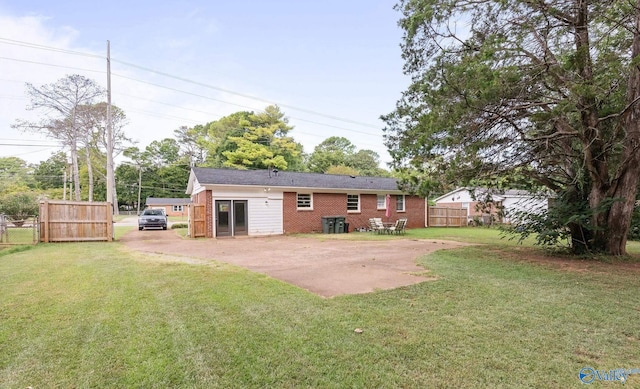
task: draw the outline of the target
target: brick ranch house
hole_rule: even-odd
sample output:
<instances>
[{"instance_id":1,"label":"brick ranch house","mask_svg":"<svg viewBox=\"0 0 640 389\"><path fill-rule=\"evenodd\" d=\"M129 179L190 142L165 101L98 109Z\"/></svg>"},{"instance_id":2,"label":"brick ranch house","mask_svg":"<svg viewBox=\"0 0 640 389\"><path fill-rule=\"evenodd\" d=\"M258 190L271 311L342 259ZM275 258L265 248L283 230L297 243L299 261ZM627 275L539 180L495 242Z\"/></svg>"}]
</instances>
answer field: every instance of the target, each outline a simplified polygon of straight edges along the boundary
<instances>
[{"instance_id":1,"label":"brick ranch house","mask_svg":"<svg viewBox=\"0 0 640 389\"><path fill-rule=\"evenodd\" d=\"M169 216L187 216L188 211L188 207L191 202L191 198L160 198L148 197L145 204L147 208L160 209L164 209L166 214Z\"/></svg>"},{"instance_id":2,"label":"brick ranch house","mask_svg":"<svg viewBox=\"0 0 640 389\"><path fill-rule=\"evenodd\" d=\"M247 235L251 236L322 232L322 218L328 216L344 216L350 231L369 226L368 218L379 217L392 222L400 218L408 218L407 228L425 227L425 201L422 197L408 195L399 190L395 178L349 176L269 170L244 170L201 168L195 168L191 170L186 193L191 195L192 204L205 205L206 237ZM391 195L389 217L386 217L386 195Z\"/></svg>"}]
</instances>

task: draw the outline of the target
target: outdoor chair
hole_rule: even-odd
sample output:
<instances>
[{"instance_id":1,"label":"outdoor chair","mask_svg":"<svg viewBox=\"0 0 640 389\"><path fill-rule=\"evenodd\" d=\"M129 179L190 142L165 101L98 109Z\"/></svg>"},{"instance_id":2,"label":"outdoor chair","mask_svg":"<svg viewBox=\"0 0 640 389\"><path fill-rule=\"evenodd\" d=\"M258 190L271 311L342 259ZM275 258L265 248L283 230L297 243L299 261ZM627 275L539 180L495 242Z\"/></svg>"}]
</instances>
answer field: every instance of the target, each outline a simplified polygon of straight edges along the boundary
<instances>
[{"instance_id":1,"label":"outdoor chair","mask_svg":"<svg viewBox=\"0 0 640 389\"><path fill-rule=\"evenodd\" d=\"M394 225L388 228L389 233L393 233L397 235L402 234L403 234L404 236L407 219L405 218L401 218L403 219L398 219Z\"/></svg>"},{"instance_id":2,"label":"outdoor chair","mask_svg":"<svg viewBox=\"0 0 640 389\"><path fill-rule=\"evenodd\" d=\"M380 234L385 232L386 230L382 222L382 218L370 218L369 221L370 227L373 232Z\"/></svg>"}]
</instances>

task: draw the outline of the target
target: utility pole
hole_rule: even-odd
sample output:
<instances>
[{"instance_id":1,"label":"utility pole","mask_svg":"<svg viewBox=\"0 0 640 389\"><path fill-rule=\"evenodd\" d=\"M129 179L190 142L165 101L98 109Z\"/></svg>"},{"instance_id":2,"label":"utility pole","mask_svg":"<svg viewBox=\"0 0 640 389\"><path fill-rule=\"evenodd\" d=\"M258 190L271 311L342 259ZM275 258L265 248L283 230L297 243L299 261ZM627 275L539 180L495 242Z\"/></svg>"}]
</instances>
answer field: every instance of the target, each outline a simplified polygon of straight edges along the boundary
<instances>
[{"instance_id":1,"label":"utility pole","mask_svg":"<svg viewBox=\"0 0 640 389\"><path fill-rule=\"evenodd\" d=\"M141 193L141 170L142 166L140 165L138 165L138 169L139 173L138 178L138 189L137 208L137 215L141 214L140 213L140 209Z\"/></svg>"},{"instance_id":2,"label":"utility pole","mask_svg":"<svg viewBox=\"0 0 640 389\"><path fill-rule=\"evenodd\" d=\"M112 214L117 214L117 205L114 197L115 188L113 152L114 148L113 141L111 117L111 80L110 57L110 41L107 41L107 106L106 141L107 167L106 165L107 187L106 200L112 204Z\"/></svg>"}]
</instances>

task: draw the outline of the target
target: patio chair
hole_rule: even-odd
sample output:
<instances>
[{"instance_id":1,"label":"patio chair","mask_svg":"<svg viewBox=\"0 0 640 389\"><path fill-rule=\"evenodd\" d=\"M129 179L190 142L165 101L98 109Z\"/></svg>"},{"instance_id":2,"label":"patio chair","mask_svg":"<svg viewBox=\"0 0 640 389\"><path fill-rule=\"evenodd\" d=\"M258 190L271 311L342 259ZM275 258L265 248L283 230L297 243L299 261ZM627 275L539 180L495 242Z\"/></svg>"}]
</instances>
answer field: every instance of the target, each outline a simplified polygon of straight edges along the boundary
<instances>
[{"instance_id":1,"label":"patio chair","mask_svg":"<svg viewBox=\"0 0 640 389\"><path fill-rule=\"evenodd\" d=\"M371 218L369 219L370 229L374 232L380 234L386 232L386 230L382 222L382 218Z\"/></svg>"},{"instance_id":2,"label":"patio chair","mask_svg":"<svg viewBox=\"0 0 640 389\"><path fill-rule=\"evenodd\" d=\"M398 219L394 225L388 228L389 233L392 233L397 235L402 234L403 234L404 236L407 219L405 218L400 218L402 219Z\"/></svg>"}]
</instances>

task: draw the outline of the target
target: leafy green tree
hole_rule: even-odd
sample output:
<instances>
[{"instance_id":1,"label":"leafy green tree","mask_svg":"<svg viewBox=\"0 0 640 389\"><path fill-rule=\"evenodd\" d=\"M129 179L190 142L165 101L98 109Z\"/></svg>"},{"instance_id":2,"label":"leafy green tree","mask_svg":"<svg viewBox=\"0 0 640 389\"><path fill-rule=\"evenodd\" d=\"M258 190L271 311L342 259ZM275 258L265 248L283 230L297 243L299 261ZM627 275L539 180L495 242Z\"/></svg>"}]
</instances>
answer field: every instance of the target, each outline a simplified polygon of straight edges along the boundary
<instances>
[{"instance_id":1,"label":"leafy green tree","mask_svg":"<svg viewBox=\"0 0 640 389\"><path fill-rule=\"evenodd\" d=\"M224 117L216 121L208 123L204 126L204 130L198 139L198 143L206 149L206 158L203 166L219 168L224 166L226 159L224 152L229 151L233 151L237 149L237 143L228 141L230 137L241 137L246 128L253 125L251 121L253 114L252 112L240 111ZM194 129L198 129L197 125Z\"/></svg>"},{"instance_id":2,"label":"leafy green tree","mask_svg":"<svg viewBox=\"0 0 640 389\"><path fill-rule=\"evenodd\" d=\"M565 217L555 220L557 228L570 231L573 252L607 252L613 255L623 255L640 177L640 68L636 65L640 50L640 5L635 2L588 2L576 0L555 3L514 0L485 0L474 2L423 0L400 0L396 7L403 14L399 24L404 30L402 49L406 72L413 81L392 113L383 117L386 122L386 141L396 169L429 166L436 176L449 183L494 182L498 179L550 189L558 194L559 203L568 206L583 204L578 215L549 210ZM468 28L455 24L461 20L471 21Z\"/></svg>"},{"instance_id":3,"label":"leafy green tree","mask_svg":"<svg viewBox=\"0 0 640 389\"><path fill-rule=\"evenodd\" d=\"M46 160L41 162L35 166L33 175L39 189L43 189L45 190L50 189L63 188L64 184L65 172L68 168L67 163L67 155L63 152L58 152L53 154Z\"/></svg>"},{"instance_id":4,"label":"leafy green tree","mask_svg":"<svg viewBox=\"0 0 640 389\"><path fill-rule=\"evenodd\" d=\"M239 125L246 125L242 128L233 130L241 134L226 137L230 149L221 153L227 159L223 162L224 166L241 169L256 168L275 168L283 170L298 168L302 166L302 146L294 141L288 134L293 128L287 124L288 120L277 106L267 106L264 112L250 115L247 120L239 119Z\"/></svg>"},{"instance_id":5,"label":"leafy green tree","mask_svg":"<svg viewBox=\"0 0 640 389\"><path fill-rule=\"evenodd\" d=\"M329 167L325 173L325 174L344 175L356 176L360 174L359 173L358 170L354 169L354 168L342 165L338 166L333 166Z\"/></svg>"},{"instance_id":6,"label":"leafy green tree","mask_svg":"<svg viewBox=\"0 0 640 389\"><path fill-rule=\"evenodd\" d=\"M32 173L32 168L27 163L27 162L17 157L0 157L0 194L33 188L35 184Z\"/></svg>"},{"instance_id":7,"label":"leafy green tree","mask_svg":"<svg viewBox=\"0 0 640 389\"><path fill-rule=\"evenodd\" d=\"M362 149L347 157L346 165L356 170L360 176L387 176L389 173L379 167L380 161L379 155L374 151L366 149Z\"/></svg>"},{"instance_id":8,"label":"leafy green tree","mask_svg":"<svg viewBox=\"0 0 640 389\"><path fill-rule=\"evenodd\" d=\"M315 147L307 162L308 169L313 172L326 173L337 170L352 171L354 175L369 176L387 176L389 173L379 167L380 159L378 154L371 150L364 149L356 152L356 148L348 138L333 136L326 139Z\"/></svg>"},{"instance_id":9,"label":"leafy green tree","mask_svg":"<svg viewBox=\"0 0 640 389\"><path fill-rule=\"evenodd\" d=\"M206 159L207 153L206 143L202 141L203 138L206 133L205 127L201 125L198 125L190 128L183 126L173 131L180 147L182 153L189 162L189 166L202 166Z\"/></svg>"},{"instance_id":10,"label":"leafy green tree","mask_svg":"<svg viewBox=\"0 0 640 389\"><path fill-rule=\"evenodd\" d=\"M119 196L119 202L120 206L130 210L136 209L139 213L138 202L139 184L139 174L140 172L138 167L132 164L126 163L121 163L116 168L115 172L117 189ZM140 194L142 197L142 191L140 187Z\"/></svg>"},{"instance_id":11,"label":"leafy green tree","mask_svg":"<svg viewBox=\"0 0 640 389\"><path fill-rule=\"evenodd\" d=\"M154 141L146 147L145 151L148 161L157 167L167 166L180 160L180 146L176 139L166 138L160 141Z\"/></svg>"},{"instance_id":12,"label":"leafy green tree","mask_svg":"<svg viewBox=\"0 0 640 389\"><path fill-rule=\"evenodd\" d=\"M6 215L11 220L18 221L22 221L37 215L39 211L39 196L36 192L30 191L23 191L25 192L13 193L8 193L0 196L0 212Z\"/></svg>"},{"instance_id":13,"label":"leafy green tree","mask_svg":"<svg viewBox=\"0 0 640 389\"><path fill-rule=\"evenodd\" d=\"M315 147L308 161L308 169L313 172L324 173L332 166L347 166L347 159L354 154L356 147L347 138L335 136L333 136L326 139Z\"/></svg>"}]
</instances>

